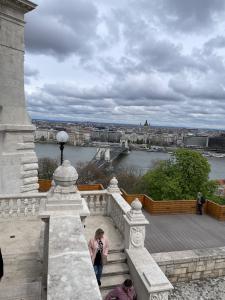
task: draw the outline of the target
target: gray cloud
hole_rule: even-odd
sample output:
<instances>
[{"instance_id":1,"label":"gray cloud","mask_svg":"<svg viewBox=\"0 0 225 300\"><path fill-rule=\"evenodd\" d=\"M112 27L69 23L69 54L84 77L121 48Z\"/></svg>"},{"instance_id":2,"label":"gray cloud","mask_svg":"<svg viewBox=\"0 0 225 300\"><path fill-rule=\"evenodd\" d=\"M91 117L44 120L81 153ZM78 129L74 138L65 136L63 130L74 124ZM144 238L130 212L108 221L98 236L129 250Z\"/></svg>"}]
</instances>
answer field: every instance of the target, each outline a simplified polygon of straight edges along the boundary
<instances>
[{"instance_id":1,"label":"gray cloud","mask_svg":"<svg viewBox=\"0 0 225 300\"><path fill-rule=\"evenodd\" d=\"M221 13L224 13L225 4L223 0L190 0L186 1L178 0L151 0L153 1L144 0L136 1L138 0L133 0L134 5L138 7L142 14L144 14L147 18L152 17L157 25L162 25L167 27L167 30L175 32L189 32L198 30L202 30L204 31L209 30L209 27L214 25Z\"/></svg>"},{"instance_id":2,"label":"gray cloud","mask_svg":"<svg viewBox=\"0 0 225 300\"><path fill-rule=\"evenodd\" d=\"M26 71L26 78L37 79L27 81L31 88L27 96L29 110L32 116L79 120L118 121L130 123L134 122L138 123L148 118L151 123L158 125L203 126L221 126L225 109L225 64L225 55L223 51L225 46L225 38L220 32L218 24L223 24L224 6L224 0L191 0L187 1L177 0L124 0L109 2L101 0L78 0L67 5L59 0L39 0L39 9L27 15L26 41L29 59L32 66L38 65L38 71L28 67ZM54 69L47 73L48 67L45 56L45 65L35 64L36 53L57 58L60 62L55 61L50 65ZM50 79L48 73L57 73L57 80L53 75ZM206 30L210 34L207 42ZM42 62L40 56L38 62Z\"/></svg>"},{"instance_id":3,"label":"gray cloud","mask_svg":"<svg viewBox=\"0 0 225 300\"><path fill-rule=\"evenodd\" d=\"M204 44L204 48L205 54L208 54L206 55L212 54L212 52L216 49L221 49L225 48L225 37L220 35L221 36L217 36L211 39Z\"/></svg>"},{"instance_id":4,"label":"gray cloud","mask_svg":"<svg viewBox=\"0 0 225 300\"><path fill-rule=\"evenodd\" d=\"M51 55L59 59L64 59L69 55L74 54L82 58L89 57L93 50L93 41L97 38L96 31L97 25L98 23L97 10L93 3L88 0L82 0L70 1L69 5L64 5L66 4L59 0L49 0L47 1L40 1L39 7L33 12L28 14L26 18L28 25L25 32L26 49L30 52L38 54Z\"/></svg>"}]
</instances>

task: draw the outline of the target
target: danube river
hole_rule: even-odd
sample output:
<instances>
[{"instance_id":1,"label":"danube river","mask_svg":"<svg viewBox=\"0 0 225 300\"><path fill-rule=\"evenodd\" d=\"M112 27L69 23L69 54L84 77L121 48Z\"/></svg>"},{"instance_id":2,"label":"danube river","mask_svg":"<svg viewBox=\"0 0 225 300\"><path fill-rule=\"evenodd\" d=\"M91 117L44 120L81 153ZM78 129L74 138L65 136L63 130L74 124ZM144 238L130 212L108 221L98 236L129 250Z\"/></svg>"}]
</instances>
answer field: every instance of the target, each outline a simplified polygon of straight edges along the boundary
<instances>
[{"instance_id":1,"label":"danube river","mask_svg":"<svg viewBox=\"0 0 225 300\"><path fill-rule=\"evenodd\" d=\"M126 168L132 168L136 169L138 173L144 173L153 166L156 161L160 160L164 160L169 159L170 155L166 153L157 152L137 151L131 151L128 155L123 155L119 158L117 163L117 167ZM80 162L87 162L92 159L96 152L96 148L92 147L78 147L66 145L64 149L64 159L68 159L75 166ZM40 144L36 143L35 147L38 158L47 157L60 160L60 153L59 146L55 144ZM217 158L209 157L208 160L211 166L210 179L221 179L225 178L225 158Z\"/></svg>"}]
</instances>

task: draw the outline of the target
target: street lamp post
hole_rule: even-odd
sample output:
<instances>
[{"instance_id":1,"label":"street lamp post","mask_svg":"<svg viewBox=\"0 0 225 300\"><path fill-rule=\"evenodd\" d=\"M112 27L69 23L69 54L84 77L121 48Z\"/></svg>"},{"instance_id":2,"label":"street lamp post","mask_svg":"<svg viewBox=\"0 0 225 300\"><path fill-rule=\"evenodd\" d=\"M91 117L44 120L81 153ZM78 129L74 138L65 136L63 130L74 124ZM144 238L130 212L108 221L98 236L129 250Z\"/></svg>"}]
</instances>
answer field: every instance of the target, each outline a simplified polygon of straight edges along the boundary
<instances>
[{"instance_id":1,"label":"street lamp post","mask_svg":"<svg viewBox=\"0 0 225 300\"><path fill-rule=\"evenodd\" d=\"M69 138L68 134L64 131L61 131L57 133L56 137L58 144L59 142L60 148L59 146L61 153L61 166L63 162L63 152L65 143L67 142Z\"/></svg>"}]
</instances>

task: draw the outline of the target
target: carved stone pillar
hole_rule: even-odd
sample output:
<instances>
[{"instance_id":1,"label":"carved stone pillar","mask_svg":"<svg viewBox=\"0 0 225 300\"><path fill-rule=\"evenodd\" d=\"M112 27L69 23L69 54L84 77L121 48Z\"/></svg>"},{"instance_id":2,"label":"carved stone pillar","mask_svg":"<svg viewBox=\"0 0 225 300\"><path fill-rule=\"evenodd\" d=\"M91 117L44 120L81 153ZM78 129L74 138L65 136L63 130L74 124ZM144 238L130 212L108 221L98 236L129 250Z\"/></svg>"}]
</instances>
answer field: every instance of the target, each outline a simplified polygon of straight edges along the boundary
<instances>
[{"instance_id":1,"label":"carved stone pillar","mask_svg":"<svg viewBox=\"0 0 225 300\"><path fill-rule=\"evenodd\" d=\"M142 212L142 206L141 202L137 199L135 199L131 204L131 210L124 216L125 222L125 230L124 234L125 238L125 249L132 249L132 248L136 249L140 248L144 248L145 234L145 225L149 224L149 223L145 217Z\"/></svg>"},{"instance_id":2,"label":"carved stone pillar","mask_svg":"<svg viewBox=\"0 0 225 300\"><path fill-rule=\"evenodd\" d=\"M111 193L120 193L121 195L121 192L118 186L118 179L117 181L116 177L113 177L110 181L110 183L107 189L108 192Z\"/></svg>"},{"instance_id":3,"label":"carved stone pillar","mask_svg":"<svg viewBox=\"0 0 225 300\"><path fill-rule=\"evenodd\" d=\"M81 197L81 195L77 188L76 183L78 176L76 169L71 165L70 161L65 160L62 165L58 167L55 171L53 175L54 183L52 183L52 186L47 195L47 200L44 207L40 213L41 218L47 218L52 215L58 215L67 213L80 215L82 221L86 220L85 219L90 213L86 203L85 199Z\"/></svg>"},{"instance_id":4,"label":"carved stone pillar","mask_svg":"<svg viewBox=\"0 0 225 300\"><path fill-rule=\"evenodd\" d=\"M14 194L32 192L37 192L38 188L38 181L37 172L38 166L37 161L37 157L34 150L34 134L35 128L32 124L26 110L24 90L24 14L34 9L36 5L29 1L25 0L0 0L0 194Z\"/></svg>"}]
</instances>

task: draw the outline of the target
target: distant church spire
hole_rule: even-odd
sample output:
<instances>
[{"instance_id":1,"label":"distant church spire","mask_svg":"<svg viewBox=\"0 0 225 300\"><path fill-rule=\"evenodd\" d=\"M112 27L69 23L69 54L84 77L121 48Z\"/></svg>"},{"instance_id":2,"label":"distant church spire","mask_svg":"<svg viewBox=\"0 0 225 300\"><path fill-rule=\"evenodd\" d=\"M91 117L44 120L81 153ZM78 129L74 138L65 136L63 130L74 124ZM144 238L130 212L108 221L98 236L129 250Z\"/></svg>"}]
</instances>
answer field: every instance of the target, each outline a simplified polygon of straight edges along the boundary
<instances>
[{"instance_id":1,"label":"distant church spire","mask_svg":"<svg viewBox=\"0 0 225 300\"><path fill-rule=\"evenodd\" d=\"M149 125L146 119L144 126L146 127L150 126Z\"/></svg>"}]
</instances>

